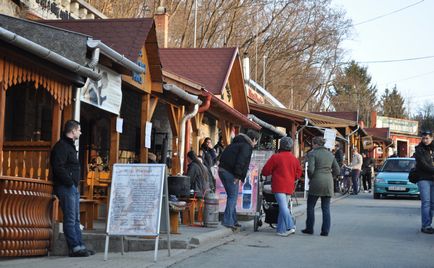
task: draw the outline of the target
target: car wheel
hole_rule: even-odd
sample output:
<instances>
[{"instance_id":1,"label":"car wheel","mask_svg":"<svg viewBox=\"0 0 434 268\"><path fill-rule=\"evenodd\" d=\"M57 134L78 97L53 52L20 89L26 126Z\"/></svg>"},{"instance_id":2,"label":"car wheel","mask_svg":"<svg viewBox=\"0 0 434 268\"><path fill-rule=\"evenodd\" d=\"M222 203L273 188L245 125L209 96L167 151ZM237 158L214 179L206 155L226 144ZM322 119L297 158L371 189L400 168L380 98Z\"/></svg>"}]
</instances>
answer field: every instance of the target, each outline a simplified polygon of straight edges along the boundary
<instances>
[{"instance_id":1,"label":"car wheel","mask_svg":"<svg viewBox=\"0 0 434 268\"><path fill-rule=\"evenodd\" d=\"M373 195L374 200L375 199L380 199L381 198L381 194L375 193Z\"/></svg>"}]
</instances>

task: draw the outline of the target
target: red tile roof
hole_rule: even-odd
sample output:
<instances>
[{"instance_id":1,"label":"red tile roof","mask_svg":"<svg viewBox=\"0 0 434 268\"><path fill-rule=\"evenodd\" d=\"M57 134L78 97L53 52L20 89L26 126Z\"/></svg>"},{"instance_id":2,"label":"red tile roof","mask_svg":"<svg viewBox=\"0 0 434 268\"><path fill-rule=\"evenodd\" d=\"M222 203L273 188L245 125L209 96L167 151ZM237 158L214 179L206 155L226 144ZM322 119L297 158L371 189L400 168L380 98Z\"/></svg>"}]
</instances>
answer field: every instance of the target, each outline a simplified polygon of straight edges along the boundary
<instances>
[{"instance_id":1,"label":"red tile roof","mask_svg":"<svg viewBox=\"0 0 434 268\"><path fill-rule=\"evenodd\" d=\"M381 138L389 138L389 128L364 128L368 135Z\"/></svg>"},{"instance_id":2,"label":"red tile roof","mask_svg":"<svg viewBox=\"0 0 434 268\"><path fill-rule=\"evenodd\" d=\"M159 57L155 26L153 19L149 18L130 18L128 19L108 19L86 20L42 20L38 22L55 27L89 35L94 39L100 40L130 60L136 62L141 48L145 45L149 62L149 68L153 81L160 82L162 81L161 63Z\"/></svg>"},{"instance_id":3,"label":"red tile roof","mask_svg":"<svg viewBox=\"0 0 434 268\"><path fill-rule=\"evenodd\" d=\"M313 113L327 116L332 117L349 120L358 122L357 113L356 111L354 112L313 112Z\"/></svg>"},{"instance_id":4,"label":"red tile roof","mask_svg":"<svg viewBox=\"0 0 434 268\"><path fill-rule=\"evenodd\" d=\"M224 88L229 77L230 71L238 52L237 48L165 48L160 50L161 61L164 69L193 81L204 86L206 90L210 91L213 95L221 95Z\"/></svg>"}]
</instances>

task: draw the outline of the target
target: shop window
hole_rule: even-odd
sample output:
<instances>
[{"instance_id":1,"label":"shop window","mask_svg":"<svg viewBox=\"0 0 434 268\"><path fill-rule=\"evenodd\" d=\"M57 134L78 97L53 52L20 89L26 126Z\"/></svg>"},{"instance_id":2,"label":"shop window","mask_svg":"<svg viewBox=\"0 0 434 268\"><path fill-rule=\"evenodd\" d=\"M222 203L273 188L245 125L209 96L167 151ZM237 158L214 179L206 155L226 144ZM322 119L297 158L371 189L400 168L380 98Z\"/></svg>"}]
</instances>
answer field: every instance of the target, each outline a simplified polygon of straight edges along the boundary
<instances>
[{"instance_id":1,"label":"shop window","mask_svg":"<svg viewBox=\"0 0 434 268\"><path fill-rule=\"evenodd\" d=\"M35 88L33 83L23 83L12 87L7 90L6 99L5 126L5 141L51 141L52 132L52 120L54 101L52 97L48 91L42 88Z\"/></svg>"}]
</instances>

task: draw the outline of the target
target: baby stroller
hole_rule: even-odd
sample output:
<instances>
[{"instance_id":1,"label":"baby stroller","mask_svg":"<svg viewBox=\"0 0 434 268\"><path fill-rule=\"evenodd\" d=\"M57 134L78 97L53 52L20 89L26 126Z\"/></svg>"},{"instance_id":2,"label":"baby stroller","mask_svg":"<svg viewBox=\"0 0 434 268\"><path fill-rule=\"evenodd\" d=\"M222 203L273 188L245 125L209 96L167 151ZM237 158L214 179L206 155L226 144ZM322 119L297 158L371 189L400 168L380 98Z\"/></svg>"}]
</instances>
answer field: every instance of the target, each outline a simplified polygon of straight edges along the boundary
<instances>
[{"instance_id":1,"label":"baby stroller","mask_svg":"<svg viewBox=\"0 0 434 268\"><path fill-rule=\"evenodd\" d=\"M263 221L269 224L270 227L274 229L276 227L278 218L279 211L279 207L274 195L271 189L271 177L265 178L261 176L261 179L259 183L260 187L258 187L258 198L257 209L254 221L254 232L258 231L258 228L263 225ZM292 201L292 196L289 199L288 205L294 224L296 223L296 219L293 215L292 210L293 206Z\"/></svg>"}]
</instances>

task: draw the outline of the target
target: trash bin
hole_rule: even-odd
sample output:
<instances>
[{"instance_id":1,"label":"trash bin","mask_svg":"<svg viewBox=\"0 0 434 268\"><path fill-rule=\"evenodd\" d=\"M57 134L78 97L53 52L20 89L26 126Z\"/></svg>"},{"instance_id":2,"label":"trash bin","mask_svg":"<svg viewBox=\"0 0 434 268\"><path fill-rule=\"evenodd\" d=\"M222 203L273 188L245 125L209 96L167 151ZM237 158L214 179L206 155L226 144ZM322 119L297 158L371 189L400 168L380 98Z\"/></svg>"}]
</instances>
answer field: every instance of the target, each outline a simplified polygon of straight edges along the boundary
<instances>
[{"instance_id":1,"label":"trash bin","mask_svg":"<svg viewBox=\"0 0 434 268\"><path fill-rule=\"evenodd\" d=\"M168 187L169 195L174 195L178 197L189 197L190 195L190 177L188 176L184 176L180 175L178 176L168 176Z\"/></svg>"},{"instance_id":2,"label":"trash bin","mask_svg":"<svg viewBox=\"0 0 434 268\"><path fill-rule=\"evenodd\" d=\"M219 200L215 194L211 192L207 192L205 196L204 219L203 217L204 225L206 227L212 227L214 228L218 226L219 222Z\"/></svg>"}]
</instances>

